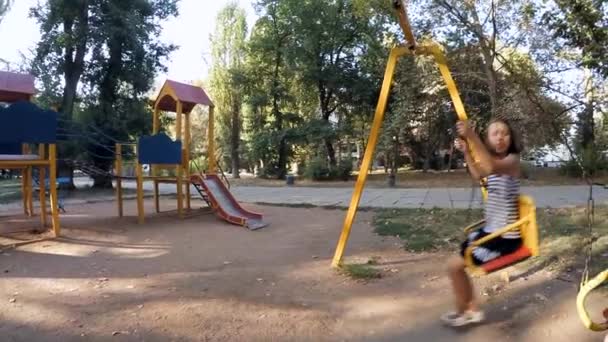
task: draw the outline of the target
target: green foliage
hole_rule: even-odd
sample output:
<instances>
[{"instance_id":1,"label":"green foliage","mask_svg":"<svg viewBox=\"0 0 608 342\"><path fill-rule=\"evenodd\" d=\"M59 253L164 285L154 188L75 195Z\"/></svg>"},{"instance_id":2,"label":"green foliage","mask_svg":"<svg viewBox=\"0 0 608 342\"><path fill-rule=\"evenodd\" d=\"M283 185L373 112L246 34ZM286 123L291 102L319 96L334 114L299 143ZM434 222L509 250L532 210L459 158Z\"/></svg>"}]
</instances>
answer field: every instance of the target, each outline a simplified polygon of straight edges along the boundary
<instances>
[{"instance_id":1,"label":"green foliage","mask_svg":"<svg viewBox=\"0 0 608 342\"><path fill-rule=\"evenodd\" d=\"M328 162L327 158L318 156L314 158L308 163L306 164L304 174L305 177L316 181L341 180L349 180L352 173L352 159L343 159L336 165L332 165Z\"/></svg>"},{"instance_id":2,"label":"green foliage","mask_svg":"<svg viewBox=\"0 0 608 342\"><path fill-rule=\"evenodd\" d=\"M77 137L77 148L60 148L60 158L84 159L103 170L109 170L112 164L115 141L131 141L133 137L149 132L151 127L147 94L153 86L154 79L158 72L166 71L163 62L176 47L160 42L161 23L169 17L177 15L177 0L156 0L134 1L104 0L83 1L49 0L32 9L32 15L40 25L43 36L38 44L32 68L42 85L41 102L51 104L61 103L60 109L64 115L60 129ZM96 176L95 186L104 187L111 186L110 178ZM78 127L97 127L82 131Z\"/></svg>"},{"instance_id":3,"label":"green foliage","mask_svg":"<svg viewBox=\"0 0 608 342\"><path fill-rule=\"evenodd\" d=\"M595 219L593 229L593 237L588 234L587 226L587 214L584 208L537 209L537 219L541 241L541 256L530 260L523 264L536 269L543 269L547 268L558 270L571 266L576 262L582 261L581 251L589 241L593 238L593 252L596 257L593 264L592 275L606 268L608 264L605 258L598 257L605 254L608 249L608 209L604 206L597 206L595 213ZM400 237L403 241L406 249L419 252L436 250L451 251L457 253L459 244L464 238L463 228L471 222L477 220L481 215L481 210L474 210L470 218L466 210L432 209L405 209L401 210L383 210L377 212L374 221L377 233L381 235Z\"/></svg>"},{"instance_id":4,"label":"green foliage","mask_svg":"<svg viewBox=\"0 0 608 342\"><path fill-rule=\"evenodd\" d=\"M603 171L608 171L608 160L604 154L599 150L589 147L585 149L581 149L575 153L577 158L573 158L569 160L560 168L560 172L565 175L573 177L583 177L583 170L585 170L587 176L594 176Z\"/></svg>"},{"instance_id":5,"label":"green foliage","mask_svg":"<svg viewBox=\"0 0 608 342\"><path fill-rule=\"evenodd\" d=\"M544 14L543 18L543 22L547 24L552 28L554 38L560 39L564 43L571 48L580 49L582 56L581 64L586 67L596 71L604 77L608 77L608 13L606 7L606 1L586 0L555 0L557 8Z\"/></svg>"},{"instance_id":6,"label":"green foliage","mask_svg":"<svg viewBox=\"0 0 608 342\"><path fill-rule=\"evenodd\" d=\"M217 14L215 31L211 38L212 54L212 61L211 78L209 84L212 97L216 106L217 128L216 136L220 139L219 145L231 153L223 153L224 158L229 162L234 177L238 177L239 173L241 148L240 149L242 124L243 90L245 81L244 60L245 62L247 28L245 11L235 2L230 2Z\"/></svg>"},{"instance_id":7,"label":"green foliage","mask_svg":"<svg viewBox=\"0 0 608 342\"><path fill-rule=\"evenodd\" d=\"M478 220L481 216L481 210L473 210L470 212L466 210L448 209L443 209L436 208L432 209L411 209L389 210L379 211L374 219L375 232L380 235L389 236L396 236L402 239L404 243L404 248L413 251L425 251L444 248L452 248L460 242L463 236L462 229L471 223Z\"/></svg>"}]
</instances>

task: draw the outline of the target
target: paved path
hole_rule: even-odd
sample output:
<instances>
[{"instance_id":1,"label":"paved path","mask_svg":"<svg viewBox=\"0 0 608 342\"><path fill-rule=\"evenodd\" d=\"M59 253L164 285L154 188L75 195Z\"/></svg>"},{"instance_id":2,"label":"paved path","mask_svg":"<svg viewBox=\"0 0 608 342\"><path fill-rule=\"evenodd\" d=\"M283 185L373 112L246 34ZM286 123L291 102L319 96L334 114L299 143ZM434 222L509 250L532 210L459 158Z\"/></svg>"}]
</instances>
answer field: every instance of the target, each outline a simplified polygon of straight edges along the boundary
<instances>
[{"instance_id":1,"label":"paved path","mask_svg":"<svg viewBox=\"0 0 608 342\"><path fill-rule=\"evenodd\" d=\"M468 208L471 198L471 187L466 188L445 188L411 189L366 188L359 207L392 208L431 208L435 207L448 208ZM231 191L238 201L250 203L291 204L291 205L306 204L321 206L327 206L348 207L353 192L353 188L277 187L241 186L232 188ZM522 187L522 193L530 195L534 198L538 207L565 207L587 204L588 186L544 186L542 187ZM594 187L594 192L596 204L606 204L608 200L608 191L600 187ZM175 185L167 184L160 184L160 193L168 195L176 193ZM481 195L477 191L472 206L479 207ZM126 188L135 188L135 182L122 182ZM152 190L152 183L144 183L145 190ZM193 188L192 195L196 194Z\"/></svg>"},{"instance_id":2,"label":"paved path","mask_svg":"<svg viewBox=\"0 0 608 342\"><path fill-rule=\"evenodd\" d=\"M463 209L480 207L481 194L476 189L474 199L471 203L471 187L465 188L392 189L388 188L365 188L359 207L378 208L458 208ZM239 202L252 203L326 206L339 207L348 207L352 196L353 188L274 187L245 186L232 187L231 192ZM588 186L544 186L542 187L522 187L522 193L530 195L534 198L538 208L581 206L587 204ZM594 191L596 205L608 205L608 190L595 186ZM81 199L65 199L66 205L98 201L114 201L113 195L85 200ZM160 184L160 192L164 195L176 195L175 185L167 184ZM13 203L0 205L0 212L16 210L22 206L18 201ZM76 180L76 185L80 187L93 184L89 181L81 178ZM123 187L135 189L135 182L123 181ZM152 191L152 183L144 183L145 190ZM125 199L134 199L135 195L125 195ZM191 192L193 197L198 195L193 187Z\"/></svg>"}]
</instances>

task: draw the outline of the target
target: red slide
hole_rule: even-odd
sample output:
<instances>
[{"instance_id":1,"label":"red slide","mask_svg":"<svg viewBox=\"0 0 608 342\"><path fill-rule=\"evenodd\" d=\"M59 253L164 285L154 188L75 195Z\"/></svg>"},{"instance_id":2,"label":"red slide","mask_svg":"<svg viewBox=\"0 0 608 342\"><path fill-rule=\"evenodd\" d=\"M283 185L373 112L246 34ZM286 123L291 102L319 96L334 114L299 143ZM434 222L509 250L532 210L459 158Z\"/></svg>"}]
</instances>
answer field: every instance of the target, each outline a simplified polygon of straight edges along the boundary
<instances>
[{"instance_id":1,"label":"red slide","mask_svg":"<svg viewBox=\"0 0 608 342\"><path fill-rule=\"evenodd\" d=\"M192 175L191 182L197 189L202 196L207 198L217 215L228 222L246 227L251 230L256 230L269 225L263 221L263 215L248 211L242 208L221 180L217 175Z\"/></svg>"}]
</instances>

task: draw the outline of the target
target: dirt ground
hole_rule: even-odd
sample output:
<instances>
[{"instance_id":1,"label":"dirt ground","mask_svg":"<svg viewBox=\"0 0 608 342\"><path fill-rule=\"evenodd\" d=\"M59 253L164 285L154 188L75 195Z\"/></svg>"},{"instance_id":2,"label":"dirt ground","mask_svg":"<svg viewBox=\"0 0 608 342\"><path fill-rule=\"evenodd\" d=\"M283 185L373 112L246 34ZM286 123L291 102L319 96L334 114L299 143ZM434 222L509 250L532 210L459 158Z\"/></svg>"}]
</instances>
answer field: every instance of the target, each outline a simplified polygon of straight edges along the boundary
<instances>
[{"instance_id":1,"label":"dirt ground","mask_svg":"<svg viewBox=\"0 0 608 342\"><path fill-rule=\"evenodd\" d=\"M379 237L372 232L370 212L360 213L352 234L347 252L349 262L364 261L371 257L379 257L379 267L384 270L382 279L363 282L349 279L328 267L345 212L320 209L255 207L271 225L257 232L224 223L208 212L179 220L171 213L148 215L146 225L135 225L133 202L126 205L128 218L116 219L114 203L99 203L87 206L71 206L63 217L63 238L3 250L0 254L0 341L377 341L578 341L603 341L603 334L587 332L578 321L575 307L576 283L557 280L555 275L545 271L524 275L522 270L513 270L514 280L504 286L497 275L474 280L489 319L485 324L464 329L451 329L441 325L437 318L451 307L452 299L444 268L449 253L415 254L405 252L397 239ZM36 221L11 216L1 218L0 230L12 230L35 225ZM608 300L598 295L590 306L598 313L602 304L608 306ZM164 201L163 208L170 209L171 201ZM10 241L0 238L0 245Z\"/></svg>"}]
</instances>

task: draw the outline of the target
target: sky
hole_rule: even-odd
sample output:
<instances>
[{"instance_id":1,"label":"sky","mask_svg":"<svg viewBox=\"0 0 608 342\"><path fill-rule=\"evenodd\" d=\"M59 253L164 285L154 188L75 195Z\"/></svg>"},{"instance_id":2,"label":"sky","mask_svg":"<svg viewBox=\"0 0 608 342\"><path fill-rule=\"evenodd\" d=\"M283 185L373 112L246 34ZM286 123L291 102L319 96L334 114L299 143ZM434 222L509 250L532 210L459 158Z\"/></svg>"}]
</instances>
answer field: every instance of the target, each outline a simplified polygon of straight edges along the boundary
<instances>
[{"instance_id":1,"label":"sky","mask_svg":"<svg viewBox=\"0 0 608 342\"><path fill-rule=\"evenodd\" d=\"M168 43L172 43L179 46L179 49L172 54L167 64L169 72L158 76L156 82L158 88L166 78L187 83L201 79L205 79L209 72L210 54L210 36L214 31L216 14L230 0L180 0L179 5L179 16L163 23L162 28L161 41ZM28 17L30 8L36 5L41 0L20 0L15 1L10 11L0 24L0 41L2 45L0 52L0 59L8 61L14 69L21 61L21 54L30 55L40 37L39 28L34 19ZM255 22L256 16L250 0L238 0L239 5L247 12L248 27L251 28ZM6 70L6 65L0 63L0 70Z\"/></svg>"}]
</instances>

